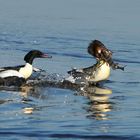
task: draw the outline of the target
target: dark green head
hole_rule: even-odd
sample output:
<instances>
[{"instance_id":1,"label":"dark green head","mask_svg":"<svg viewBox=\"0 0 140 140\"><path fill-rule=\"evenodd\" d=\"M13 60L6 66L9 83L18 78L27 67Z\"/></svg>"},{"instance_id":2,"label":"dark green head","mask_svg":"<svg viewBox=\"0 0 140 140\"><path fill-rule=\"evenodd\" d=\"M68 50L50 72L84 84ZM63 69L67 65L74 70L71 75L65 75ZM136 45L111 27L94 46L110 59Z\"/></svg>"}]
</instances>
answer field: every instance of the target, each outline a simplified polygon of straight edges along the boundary
<instances>
[{"instance_id":1,"label":"dark green head","mask_svg":"<svg viewBox=\"0 0 140 140\"><path fill-rule=\"evenodd\" d=\"M42 52L38 50L32 50L26 54L24 58L24 59L27 63L32 64L34 59L37 58L52 58L52 56L49 56L49 55Z\"/></svg>"}]
</instances>

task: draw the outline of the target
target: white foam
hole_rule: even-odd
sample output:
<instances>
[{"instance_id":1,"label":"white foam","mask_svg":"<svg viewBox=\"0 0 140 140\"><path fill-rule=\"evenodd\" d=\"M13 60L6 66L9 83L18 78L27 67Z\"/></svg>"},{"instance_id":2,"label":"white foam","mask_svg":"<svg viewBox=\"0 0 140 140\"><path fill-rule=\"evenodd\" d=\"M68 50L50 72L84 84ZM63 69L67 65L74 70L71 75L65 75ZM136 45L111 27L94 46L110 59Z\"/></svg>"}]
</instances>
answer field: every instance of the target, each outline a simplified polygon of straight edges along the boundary
<instances>
[{"instance_id":1,"label":"white foam","mask_svg":"<svg viewBox=\"0 0 140 140\"><path fill-rule=\"evenodd\" d=\"M71 82L71 83L75 83L75 80L73 76L70 76L66 78L64 79Z\"/></svg>"}]
</instances>

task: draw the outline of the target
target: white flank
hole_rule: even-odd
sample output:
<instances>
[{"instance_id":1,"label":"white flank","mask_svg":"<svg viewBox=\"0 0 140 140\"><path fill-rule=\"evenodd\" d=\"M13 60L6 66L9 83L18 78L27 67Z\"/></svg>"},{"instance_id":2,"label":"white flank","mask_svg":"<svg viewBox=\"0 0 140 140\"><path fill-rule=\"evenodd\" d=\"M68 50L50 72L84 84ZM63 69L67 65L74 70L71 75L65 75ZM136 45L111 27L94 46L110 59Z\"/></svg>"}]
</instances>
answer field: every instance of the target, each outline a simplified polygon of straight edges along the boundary
<instances>
[{"instance_id":1,"label":"white flank","mask_svg":"<svg viewBox=\"0 0 140 140\"><path fill-rule=\"evenodd\" d=\"M19 72L22 76L23 75L24 78L26 79L30 77L33 71L33 68L31 64L27 63L26 64L23 68L22 67L19 71Z\"/></svg>"},{"instance_id":2,"label":"white flank","mask_svg":"<svg viewBox=\"0 0 140 140\"><path fill-rule=\"evenodd\" d=\"M24 76L17 71L15 70L6 70L1 72L0 73L0 77L3 78L15 76L19 77L23 77Z\"/></svg>"}]
</instances>

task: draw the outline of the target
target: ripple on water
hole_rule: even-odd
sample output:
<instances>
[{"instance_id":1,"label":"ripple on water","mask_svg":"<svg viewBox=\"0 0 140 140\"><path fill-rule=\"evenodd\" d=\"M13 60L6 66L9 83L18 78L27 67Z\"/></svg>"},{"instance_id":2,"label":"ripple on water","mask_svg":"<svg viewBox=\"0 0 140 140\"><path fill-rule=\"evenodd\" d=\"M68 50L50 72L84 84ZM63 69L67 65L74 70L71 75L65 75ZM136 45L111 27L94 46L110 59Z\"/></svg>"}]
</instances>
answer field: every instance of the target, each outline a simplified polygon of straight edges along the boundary
<instances>
[{"instance_id":1,"label":"ripple on water","mask_svg":"<svg viewBox=\"0 0 140 140\"><path fill-rule=\"evenodd\" d=\"M52 73L55 68L58 73L62 71L66 73L71 67L82 67L96 61L87 54L87 47L89 42L93 39L101 39L105 45L108 41L111 45L106 46L114 51L113 57L115 61L127 66L125 72L116 71L110 78L111 80L104 85L112 89L112 94L104 95L96 95L92 93L98 90L94 88L89 89L90 94L84 93L76 97L73 90L51 88L47 86L41 87L35 86L34 88L28 87L18 90L13 90L5 91L3 88L0 92L0 135L1 139L71 139L108 140L136 140L140 139L139 135L140 131L139 106L139 69L140 59L139 26L138 22L131 22L139 20L140 9L138 4L132 1L127 1L127 7L125 2L120 0L111 2L95 0L83 1L67 1L63 0L63 3L55 1L56 4L52 1L32 3L32 1L24 2L3 1L0 6L1 11L0 14L1 19L0 28L0 42L1 56L6 55L10 60L5 61L5 56L1 60L1 64L11 65L11 61L18 65L17 59L21 57L21 53L25 53L32 49L40 49L54 55L50 65L46 62L39 61L40 66L36 63L40 68L46 68L46 64ZM49 80L53 80L57 83L57 79L52 76ZM109 126L106 128L103 126ZM90 15L94 17L93 19Z\"/></svg>"},{"instance_id":2,"label":"ripple on water","mask_svg":"<svg viewBox=\"0 0 140 140\"><path fill-rule=\"evenodd\" d=\"M40 131L42 132L37 131L36 133L36 131L28 132L12 132L14 131L8 132L3 132L5 131L1 132L0 133L0 137L3 138L10 136L11 138L15 136L18 138L18 137L23 138L39 138L44 139L48 138L47 139L51 138L56 139L74 139L79 140L77 139L82 140L83 138L83 140L87 139L88 140L139 140L139 137L133 136L123 136L107 135L88 135L80 134L82 135L68 133L62 134L64 133L59 133L49 134L49 133L45 131L44 132Z\"/></svg>"}]
</instances>

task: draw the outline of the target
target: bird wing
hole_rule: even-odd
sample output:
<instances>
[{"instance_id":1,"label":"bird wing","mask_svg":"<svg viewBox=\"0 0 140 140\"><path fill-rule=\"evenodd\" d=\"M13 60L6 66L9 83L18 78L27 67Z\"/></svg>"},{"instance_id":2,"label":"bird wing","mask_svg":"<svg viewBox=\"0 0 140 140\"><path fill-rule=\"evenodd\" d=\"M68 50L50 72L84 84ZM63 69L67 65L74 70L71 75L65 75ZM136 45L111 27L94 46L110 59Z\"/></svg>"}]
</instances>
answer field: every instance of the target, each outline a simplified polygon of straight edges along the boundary
<instances>
[{"instance_id":1,"label":"bird wing","mask_svg":"<svg viewBox=\"0 0 140 140\"><path fill-rule=\"evenodd\" d=\"M82 76L84 74L82 69L77 69L73 68L73 69L67 72L67 73L71 75L75 78L76 77Z\"/></svg>"},{"instance_id":2,"label":"bird wing","mask_svg":"<svg viewBox=\"0 0 140 140\"><path fill-rule=\"evenodd\" d=\"M7 70L17 70L17 71L22 67L24 67L24 65L20 65L18 66L12 66L4 67L0 68L0 72Z\"/></svg>"},{"instance_id":3,"label":"bird wing","mask_svg":"<svg viewBox=\"0 0 140 140\"><path fill-rule=\"evenodd\" d=\"M85 75L89 75L89 76L93 74L94 71L96 71L96 65L92 65L92 66L84 68L78 69L73 69L69 71L68 70L68 74L73 75L71 76L77 77Z\"/></svg>"}]
</instances>

